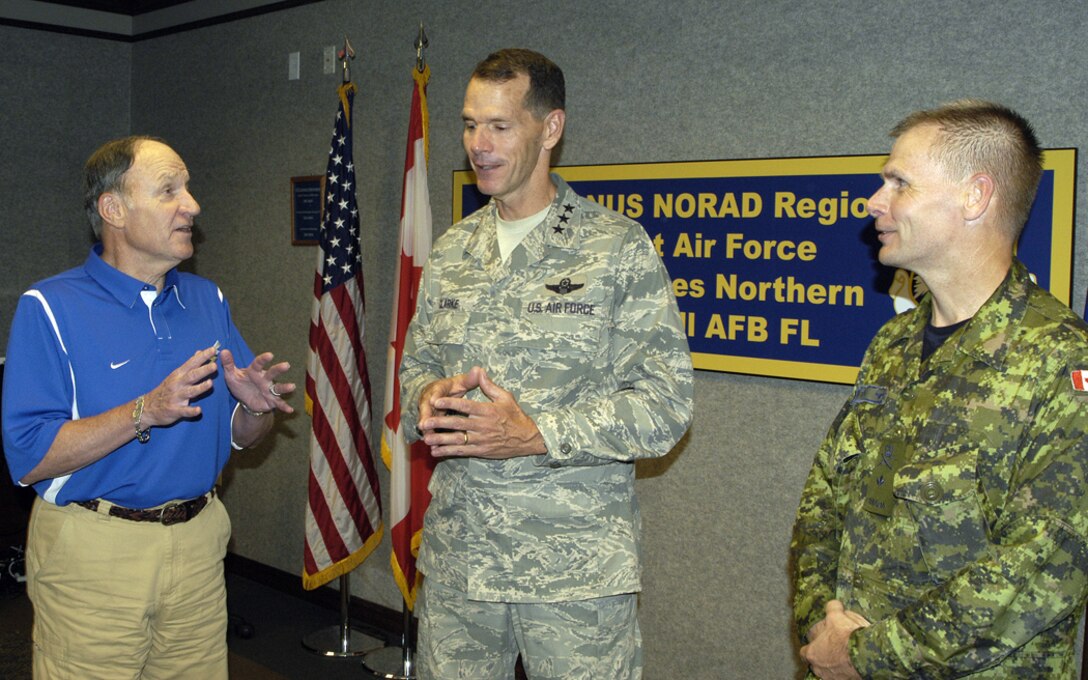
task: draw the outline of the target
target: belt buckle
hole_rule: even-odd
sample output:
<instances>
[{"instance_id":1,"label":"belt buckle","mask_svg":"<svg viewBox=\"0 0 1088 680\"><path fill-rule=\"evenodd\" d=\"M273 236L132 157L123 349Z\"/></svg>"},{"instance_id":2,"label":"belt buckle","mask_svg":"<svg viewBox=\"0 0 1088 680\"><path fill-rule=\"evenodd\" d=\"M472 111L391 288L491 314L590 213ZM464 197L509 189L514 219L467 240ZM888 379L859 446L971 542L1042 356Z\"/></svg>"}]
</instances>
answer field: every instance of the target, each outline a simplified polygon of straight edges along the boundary
<instances>
[{"instance_id":1,"label":"belt buckle","mask_svg":"<svg viewBox=\"0 0 1088 680\"><path fill-rule=\"evenodd\" d=\"M166 526L185 522L190 519L187 504L188 503L174 503L166 505L161 509L158 522Z\"/></svg>"}]
</instances>

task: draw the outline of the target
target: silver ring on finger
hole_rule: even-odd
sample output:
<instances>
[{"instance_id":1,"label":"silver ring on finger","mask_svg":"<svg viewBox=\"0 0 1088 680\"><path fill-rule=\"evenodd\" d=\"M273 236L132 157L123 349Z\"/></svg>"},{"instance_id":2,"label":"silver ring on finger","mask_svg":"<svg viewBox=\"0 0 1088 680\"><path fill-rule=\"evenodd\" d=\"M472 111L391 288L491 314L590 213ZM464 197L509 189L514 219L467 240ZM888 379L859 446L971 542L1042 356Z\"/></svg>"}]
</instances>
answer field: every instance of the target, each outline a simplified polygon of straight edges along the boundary
<instances>
[{"instance_id":1,"label":"silver ring on finger","mask_svg":"<svg viewBox=\"0 0 1088 680\"><path fill-rule=\"evenodd\" d=\"M274 397L279 398L283 395L276 390L276 383L272 382L269 386L269 391Z\"/></svg>"}]
</instances>

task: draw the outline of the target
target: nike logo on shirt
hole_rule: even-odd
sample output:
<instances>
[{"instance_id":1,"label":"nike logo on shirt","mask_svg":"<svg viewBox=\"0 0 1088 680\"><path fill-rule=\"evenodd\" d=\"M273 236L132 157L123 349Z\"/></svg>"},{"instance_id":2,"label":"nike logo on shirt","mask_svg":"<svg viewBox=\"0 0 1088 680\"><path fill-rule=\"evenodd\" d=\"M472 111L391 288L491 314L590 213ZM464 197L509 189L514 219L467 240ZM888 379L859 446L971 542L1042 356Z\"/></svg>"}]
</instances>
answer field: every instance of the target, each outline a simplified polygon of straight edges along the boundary
<instances>
[{"instance_id":1,"label":"nike logo on shirt","mask_svg":"<svg viewBox=\"0 0 1088 680\"><path fill-rule=\"evenodd\" d=\"M110 369L117 369L127 364L132 359L130 359L120 362L110 362Z\"/></svg>"}]
</instances>

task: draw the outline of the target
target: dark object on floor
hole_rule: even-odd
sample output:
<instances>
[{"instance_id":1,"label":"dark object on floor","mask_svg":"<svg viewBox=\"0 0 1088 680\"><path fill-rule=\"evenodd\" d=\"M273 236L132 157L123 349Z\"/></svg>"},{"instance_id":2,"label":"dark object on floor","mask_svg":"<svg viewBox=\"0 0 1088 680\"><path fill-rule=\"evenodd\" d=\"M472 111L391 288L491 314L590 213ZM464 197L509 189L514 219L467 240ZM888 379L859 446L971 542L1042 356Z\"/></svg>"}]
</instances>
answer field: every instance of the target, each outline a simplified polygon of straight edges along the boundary
<instances>
[{"instance_id":1,"label":"dark object on floor","mask_svg":"<svg viewBox=\"0 0 1088 680\"><path fill-rule=\"evenodd\" d=\"M0 441L0 593L7 593L12 583L21 584L25 579L25 561L23 557L26 544L26 534L30 511L35 497L35 491L30 487L21 487L13 482L4 455L2 443ZM3 382L4 363L0 362L0 387Z\"/></svg>"},{"instance_id":2,"label":"dark object on floor","mask_svg":"<svg viewBox=\"0 0 1088 680\"><path fill-rule=\"evenodd\" d=\"M228 635L232 632L240 638L244 640L250 640L255 634L255 629L253 625L248 622L245 618L240 615L234 614L228 614Z\"/></svg>"},{"instance_id":3,"label":"dark object on floor","mask_svg":"<svg viewBox=\"0 0 1088 680\"><path fill-rule=\"evenodd\" d=\"M25 593L26 572L24 546L12 544L6 547L0 546L0 597L6 598L18 596Z\"/></svg>"}]
</instances>

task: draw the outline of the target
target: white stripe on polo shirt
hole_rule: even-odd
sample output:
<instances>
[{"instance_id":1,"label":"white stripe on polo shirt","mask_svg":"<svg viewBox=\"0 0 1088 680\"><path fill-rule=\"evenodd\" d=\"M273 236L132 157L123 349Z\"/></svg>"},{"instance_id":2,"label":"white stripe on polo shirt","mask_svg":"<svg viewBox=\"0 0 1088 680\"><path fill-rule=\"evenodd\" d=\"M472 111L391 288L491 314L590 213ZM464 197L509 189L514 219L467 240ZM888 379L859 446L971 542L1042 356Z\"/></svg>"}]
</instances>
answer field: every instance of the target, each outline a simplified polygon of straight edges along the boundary
<instances>
[{"instance_id":1,"label":"white stripe on polo shirt","mask_svg":"<svg viewBox=\"0 0 1088 680\"><path fill-rule=\"evenodd\" d=\"M40 292L34 288L23 294L38 300L43 307L61 347L67 358L68 352L51 307ZM70 474L54 478L42 496L45 501L55 504L57 495L70 478ZM73 398L71 406L72 420L80 419L76 397L76 384L75 375L69 360L68 364L73 391ZM24 486L20 481L20 486Z\"/></svg>"}]
</instances>

